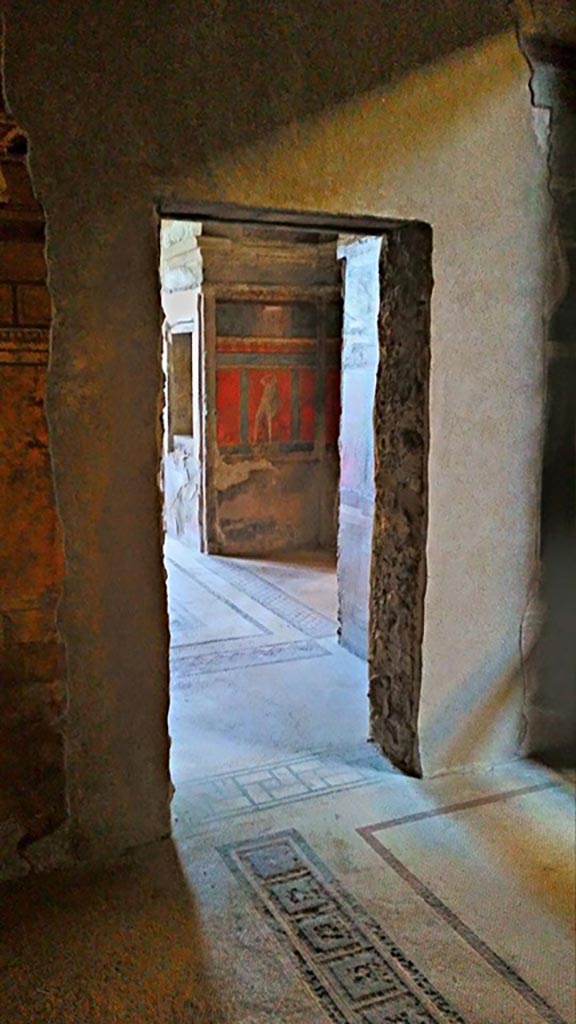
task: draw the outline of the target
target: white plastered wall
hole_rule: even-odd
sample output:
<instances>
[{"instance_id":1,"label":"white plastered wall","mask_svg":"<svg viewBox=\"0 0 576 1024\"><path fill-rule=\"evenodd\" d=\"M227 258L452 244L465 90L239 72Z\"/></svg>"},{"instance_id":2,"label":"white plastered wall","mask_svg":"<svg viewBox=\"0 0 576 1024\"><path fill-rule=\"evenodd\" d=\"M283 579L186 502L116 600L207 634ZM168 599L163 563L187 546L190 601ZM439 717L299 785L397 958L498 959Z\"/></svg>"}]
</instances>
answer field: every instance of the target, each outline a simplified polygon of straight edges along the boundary
<instances>
[{"instance_id":1,"label":"white plastered wall","mask_svg":"<svg viewBox=\"0 0 576 1024\"><path fill-rule=\"evenodd\" d=\"M410 76L393 89L367 95L317 119L292 126L265 143L212 166L211 196L235 202L421 219L433 225L433 278L430 426L428 573L420 718L421 753L424 773L504 760L518 752L522 726L522 680L518 639L536 556L539 463L543 407L542 338L543 250L547 227L546 156L533 123L527 67L511 32Z\"/></svg>"}]
</instances>

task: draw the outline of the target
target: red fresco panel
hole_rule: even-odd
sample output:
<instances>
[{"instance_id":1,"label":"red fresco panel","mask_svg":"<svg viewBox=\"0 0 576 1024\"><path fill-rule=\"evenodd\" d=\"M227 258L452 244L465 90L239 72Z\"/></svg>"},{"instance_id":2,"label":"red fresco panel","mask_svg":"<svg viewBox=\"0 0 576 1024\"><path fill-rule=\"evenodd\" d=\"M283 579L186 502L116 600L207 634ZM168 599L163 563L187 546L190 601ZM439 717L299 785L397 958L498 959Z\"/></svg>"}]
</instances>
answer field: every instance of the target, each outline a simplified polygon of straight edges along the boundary
<instances>
[{"instance_id":1,"label":"red fresco panel","mask_svg":"<svg viewBox=\"0 0 576 1024\"><path fill-rule=\"evenodd\" d=\"M240 443L240 404L241 400L240 389L240 369L218 369L216 373L217 438L218 446L236 445Z\"/></svg>"},{"instance_id":2,"label":"red fresco panel","mask_svg":"<svg viewBox=\"0 0 576 1024\"><path fill-rule=\"evenodd\" d=\"M341 405L340 384L341 375L339 369L329 369L327 372L326 387L326 443L330 445L337 445L339 436Z\"/></svg>"},{"instance_id":3,"label":"red fresco panel","mask_svg":"<svg viewBox=\"0 0 576 1024\"><path fill-rule=\"evenodd\" d=\"M299 436L299 440L314 442L315 438L316 420L316 371L313 369L303 369L299 371L299 393L298 397L299 403L299 421L300 425Z\"/></svg>"},{"instance_id":4,"label":"red fresco panel","mask_svg":"<svg viewBox=\"0 0 576 1024\"><path fill-rule=\"evenodd\" d=\"M249 437L251 443L268 441L268 413L270 413L271 433L271 440L275 442L291 440L291 371L277 368L255 369L249 368L248 373L248 411Z\"/></svg>"}]
</instances>

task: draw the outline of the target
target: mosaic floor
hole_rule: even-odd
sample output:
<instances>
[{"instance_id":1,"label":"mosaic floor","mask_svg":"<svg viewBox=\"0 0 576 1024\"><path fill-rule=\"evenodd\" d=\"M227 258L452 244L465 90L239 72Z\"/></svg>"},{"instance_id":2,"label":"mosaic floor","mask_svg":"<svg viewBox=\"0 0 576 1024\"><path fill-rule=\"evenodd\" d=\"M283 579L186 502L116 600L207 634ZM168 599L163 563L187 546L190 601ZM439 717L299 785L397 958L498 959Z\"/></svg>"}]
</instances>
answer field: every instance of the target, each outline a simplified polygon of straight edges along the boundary
<instances>
[{"instance_id":1,"label":"mosaic floor","mask_svg":"<svg viewBox=\"0 0 576 1024\"><path fill-rule=\"evenodd\" d=\"M246 1024L273 1021L352 1024L574 1024L573 893L574 812L571 782L525 761L491 771L417 782L400 776L366 742L366 667L335 642L335 579L329 564L312 560L299 564L192 558L174 548L171 575L180 616L173 637L175 822L177 844L197 889L217 975L226 978L226 1018ZM191 579L211 591L202 609L203 623L187 619L185 594ZM187 759L184 731L192 729L207 771ZM216 599L226 602L221 617L232 627L224 644L218 644ZM196 734L204 728L221 756L218 766Z\"/></svg>"},{"instance_id":2,"label":"mosaic floor","mask_svg":"<svg viewBox=\"0 0 576 1024\"><path fill-rule=\"evenodd\" d=\"M0 1020L26 1024L382 1024L576 1024L574 951L575 819L573 779L528 762L516 762L489 770L418 781L398 774L366 743L366 666L335 643L334 572L325 562L265 563L200 559L173 547L168 551L172 618L172 767L175 784L173 839L134 852L113 869L66 878L47 878L5 888L0 904Z\"/></svg>"},{"instance_id":3,"label":"mosaic floor","mask_svg":"<svg viewBox=\"0 0 576 1024\"><path fill-rule=\"evenodd\" d=\"M267 1021L358 1024L574 1024L576 976L574 950L574 797L572 783L535 765L520 762L494 771L418 782L392 774L335 791L297 797L283 805L262 805L256 815L249 808L196 829L182 820L176 827L177 844L199 904L215 976L225 980L225 1020L256 1024Z\"/></svg>"},{"instance_id":4,"label":"mosaic floor","mask_svg":"<svg viewBox=\"0 0 576 1024\"><path fill-rule=\"evenodd\" d=\"M199 820L205 817L203 805L207 800L213 811L221 799L223 814L232 809L229 800L240 800L239 806L288 799L297 786L303 792L349 784L358 778L358 760L367 771L371 763L378 777L387 768L366 742L368 723L366 664L340 647L337 641L335 567L329 559L309 556L298 563L229 559L196 555L176 541L167 541L167 560L172 647L170 732L172 738L171 769L177 788L176 805L185 793L185 811L189 820L197 802ZM245 783L233 773L258 768L275 773L261 788L240 792ZM315 770L320 764L322 772L308 782L300 762L303 756L314 757Z\"/></svg>"},{"instance_id":5,"label":"mosaic floor","mask_svg":"<svg viewBox=\"0 0 576 1024\"><path fill-rule=\"evenodd\" d=\"M231 869L265 911L280 937L295 956L295 964L332 1019L367 1024L407 1020L427 1024L440 1020L463 1024L463 1020L386 933L342 887L296 831L275 833L247 843L232 844L221 851Z\"/></svg>"}]
</instances>

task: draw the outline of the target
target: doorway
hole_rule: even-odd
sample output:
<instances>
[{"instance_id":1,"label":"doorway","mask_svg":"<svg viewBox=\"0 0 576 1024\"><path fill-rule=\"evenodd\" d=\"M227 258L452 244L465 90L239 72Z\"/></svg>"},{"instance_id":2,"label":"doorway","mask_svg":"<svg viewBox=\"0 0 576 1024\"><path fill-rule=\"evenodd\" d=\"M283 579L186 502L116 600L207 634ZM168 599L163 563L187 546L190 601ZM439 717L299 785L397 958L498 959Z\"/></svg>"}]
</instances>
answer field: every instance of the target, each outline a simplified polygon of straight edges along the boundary
<instances>
[{"instance_id":1,"label":"doorway","mask_svg":"<svg viewBox=\"0 0 576 1024\"><path fill-rule=\"evenodd\" d=\"M213 812L216 789L220 811L244 808L247 800L265 806L272 791L296 798L319 785L353 784L368 771L381 771L386 763L366 741L370 732L367 693L369 677L374 690L370 624L378 447L374 442L374 401L378 383L383 329L389 332L393 318L382 319L382 247L390 248L383 221L363 233L345 230L351 225L268 222L210 212L207 217L167 217L162 221L161 270L166 391L164 466L166 561L170 610L172 775L179 792L202 794L200 815Z\"/></svg>"}]
</instances>

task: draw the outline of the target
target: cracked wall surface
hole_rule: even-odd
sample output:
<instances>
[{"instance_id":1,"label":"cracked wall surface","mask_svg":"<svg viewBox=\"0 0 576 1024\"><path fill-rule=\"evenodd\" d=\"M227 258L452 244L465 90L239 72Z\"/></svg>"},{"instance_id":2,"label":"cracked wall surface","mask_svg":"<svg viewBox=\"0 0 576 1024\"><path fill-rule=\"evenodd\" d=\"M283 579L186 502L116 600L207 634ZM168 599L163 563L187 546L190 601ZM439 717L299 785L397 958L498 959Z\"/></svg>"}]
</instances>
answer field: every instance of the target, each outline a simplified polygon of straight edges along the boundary
<instances>
[{"instance_id":1,"label":"cracked wall surface","mask_svg":"<svg viewBox=\"0 0 576 1024\"><path fill-rule=\"evenodd\" d=\"M369 660L371 735L394 763L411 774L422 774L417 727L421 685L428 511L430 316L432 285L432 233L427 225L417 224L397 228L384 237L380 259L380 303L378 326L380 356L374 402L375 476L370 599Z\"/></svg>"},{"instance_id":2,"label":"cracked wall surface","mask_svg":"<svg viewBox=\"0 0 576 1024\"><path fill-rule=\"evenodd\" d=\"M63 0L46 5L33 0L6 0L6 89L14 114L30 136L32 177L47 216L50 287L55 307L47 406L54 480L66 547L66 576L58 623L68 659L67 777L75 858L102 857L170 831L168 759L168 636L161 538L161 502L157 484L161 444L161 315L158 292L158 200L211 200L270 207L381 215L429 222L434 232L434 288L431 316L429 511L426 590L418 735L423 773L500 759L516 751L522 698L517 640L534 562L542 408L542 239L546 224L545 159L533 134L527 67L509 21L507 4L411 0L400 7L376 2L330 6L290 0L280 5L175 3L163 8L104 0L81 17Z\"/></svg>"}]
</instances>

